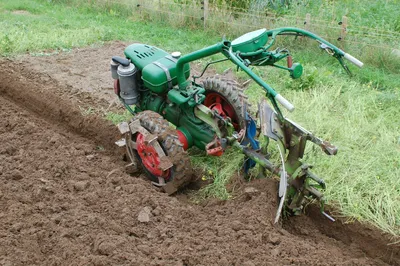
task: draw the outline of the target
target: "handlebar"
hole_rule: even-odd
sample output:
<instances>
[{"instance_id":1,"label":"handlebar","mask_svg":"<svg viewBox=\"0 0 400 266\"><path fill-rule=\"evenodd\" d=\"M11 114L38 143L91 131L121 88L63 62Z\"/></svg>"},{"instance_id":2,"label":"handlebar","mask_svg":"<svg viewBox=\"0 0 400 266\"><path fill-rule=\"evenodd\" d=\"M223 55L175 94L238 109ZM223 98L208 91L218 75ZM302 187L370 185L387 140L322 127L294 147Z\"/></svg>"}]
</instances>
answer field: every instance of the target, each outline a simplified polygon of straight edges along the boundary
<instances>
[{"instance_id":1,"label":"handlebar","mask_svg":"<svg viewBox=\"0 0 400 266\"><path fill-rule=\"evenodd\" d=\"M362 66L363 68L363 62L362 62L356 58L347 53L346 54L345 52L343 57L348 60L355 65L361 68Z\"/></svg>"},{"instance_id":2,"label":"handlebar","mask_svg":"<svg viewBox=\"0 0 400 266\"><path fill-rule=\"evenodd\" d=\"M271 100L275 100L277 101L288 110L291 112L294 110L294 105L292 104L281 95L279 94L271 87L258 76L249 68L246 65L243 60L234 53L230 47L229 49L223 50L222 53L253 79L259 85L266 90L268 96Z\"/></svg>"},{"instance_id":3,"label":"handlebar","mask_svg":"<svg viewBox=\"0 0 400 266\"><path fill-rule=\"evenodd\" d=\"M300 35L308 37L317 41L321 43L321 48L331 51L329 53L338 59L341 64L349 74L351 74L348 68L343 62L342 57L348 60L355 65L361 68L364 65L361 61L347 53L342 50L324 39L313 33L305 30L296 28L289 27L285 27L267 31L267 35L271 38L265 45L261 51L261 49L257 51L253 52L254 55L263 51L267 51L275 42L277 35ZM294 106L287 100L283 96L279 94L275 91L267 84L256 75L248 68L248 64L244 61L238 56L229 49L228 53L225 53L226 56L243 70L251 77L262 87L267 91L269 96L271 100L275 100L291 112L294 110ZM250 56L252 52L246 54L246 56Z\"/></svg>"},{"instance_id":4,"label":"handlebar","mask_svg":"<svg viewBox=\"0 0 400 266\"><path fill-rule=\"evenodd\" d=\"M283 95L278 94L275 96L275 100L276 100L290 112L292 112L295 108L293 104L292 104L286 99L282 96Z\"/></svg>"},{"instance_id":5,"label":"handlebar","mask_svg":"<svg viewBox=\"0 0 400 266\"><path fill-rule=\"evenodd\" d=\"M225 40L216 44L191 53L181 57L177 62L176 68L178 84L180 89L186 89L189 84L184 74L184 64L209 56L214 54L221 53L245 72L259 85L267 92L267 96L272 102L276 110L281 117L282 115L277 105L277 101L290 112L294 110L294 106L289 101L279 94L258 76L248 67L252 62L241 56L255 57L261 54L261 56L269 56L267 51L275 43L275 38L279 35L285 35L306 36L319 42L325 46L330 52L330 54L337 58L342 65L346 70L349 73L347 66L343 62L342 57L359 67L363 67L363 63L359 60L318 36L306 30L296 28L286 27L265 31L270 39L266 39L265 46L263 43L263 48L257 50L257 51L245 53L240 53L240 51L232 52L231 42ZM287 68L282 68L287 70Z\"/></svg>"},{"instance_id":6,"label":"handlebar","mask_svg":"<svg viewBox=\"0 0 400 266\"><path fill-rule=\"evenodd\" d=\"M323 49L327 48L331 50L333 53L332 55L336 55L341 56L348 60L355 65L361 68L363 66L363 62L354 57L335 46L317 35L311 32L302 29L287 27L285 28L281 28L275 29L268 31L268 36L272 36L272 39L267 46L267 49L271 47L274 43L275 41L275 37L278 35L301 35L306 36L312 39L314 39L323 44Z\"/></svg>"}]
</instances>

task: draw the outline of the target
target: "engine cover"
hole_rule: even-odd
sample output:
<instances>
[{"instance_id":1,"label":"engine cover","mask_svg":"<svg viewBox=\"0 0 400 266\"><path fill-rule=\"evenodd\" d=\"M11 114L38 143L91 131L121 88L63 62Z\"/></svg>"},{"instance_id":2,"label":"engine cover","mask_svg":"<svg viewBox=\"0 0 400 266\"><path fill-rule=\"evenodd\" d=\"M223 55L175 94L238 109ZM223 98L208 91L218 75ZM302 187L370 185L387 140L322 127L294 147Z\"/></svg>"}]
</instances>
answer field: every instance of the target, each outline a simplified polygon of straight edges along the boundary
<instances>
[{"instance_id":1,"label":"engine cover","mask_svg":"<svg viewBox=\"0 0 400 266\"><path fill-rule=\"evenodd\" d=\"M156 47L144 44L135 43L127 47L124 52L125 56L130 59L133 64L141 71L141 77L144 83L144 86L156 93L159 94L165 93L177 84L176 71L176 65L177 59L173 57L168 53L163 50ZM190 74L190 68L189 64L185 64L184 69L186 80Z\"/></svg>"}]
</instances>

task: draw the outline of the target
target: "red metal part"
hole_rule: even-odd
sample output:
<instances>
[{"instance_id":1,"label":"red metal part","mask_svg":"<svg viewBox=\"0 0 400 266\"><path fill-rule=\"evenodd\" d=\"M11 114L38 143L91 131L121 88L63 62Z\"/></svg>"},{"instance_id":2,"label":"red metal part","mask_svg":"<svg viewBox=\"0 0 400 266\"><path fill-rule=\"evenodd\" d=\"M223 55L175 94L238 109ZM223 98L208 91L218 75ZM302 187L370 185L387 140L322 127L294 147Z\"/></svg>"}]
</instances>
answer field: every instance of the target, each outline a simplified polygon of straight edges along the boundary
<instances>
[{"instance_id":1,"label":"red metal part","mask_svg":"<svg viewBox=\"0 0 400 266\"><path fill-rule=\"evenodd\" d=\"M186 137L183 133L182 131L178 130L177 129L178 138L181 143L182 143L184 150L187 150L189 146L188 141Z\"/></svg>"},{"instance_id":2,"label":"red metal part","mask_svg":"<svg viewBox=\"0 0 400 266\"><path fill-rule=\"evenodd\" d=\"M144 135L140 133L138 133L136 140L137 147L137 151L141 159L143 164L150 173L158 177L162 177L167 180L170 176L170 169L163 171L159 168L160 164L160 158L156 150L150 143L146 144Z\"/></svg>"},{"instance_id":3,"label":"red metal part","mask_svg":"<svg viewBox=\"0 0 400 266\"><path fill-rule=\"evenodd\" d=\"M290 56L287 56L287 67L290 68L292 67L293 63L292 56L288 55Z\"/></svg>"},{"instance_id":4,"label":"red metal part","mask_svg":"<svg viewBox=\"0 0 400 266\"><path fill-rule=\"evenodd\" d=\"M213 110L217 111L219 115L226 119L228 116L231 120L232 125L234 126L235 130L239 131L240 130L239 121L238 117L233 107L225 97L220 94L215 92L212 92L207 94L203 104L212 110Z\"/></svg>"},{"instance_id":5,"label":"red metal part","mask_svg":"<svg viewBox=\"0 0 400 266\"><path fill-rule=\"evenodd\" d=\"M115 94L119 96L120 92L120 90L119 79L115 79L117 80L114 80L114 90Z\"/></svg>"},{"instance_id":6,"label":"red metal part","mask_svg":"<svg viewBox=\"0 0 400 266\"><path fill-rule=\"evenodd\" d=\"M220 140L217 138L214 139L214 140L206 145L206 149L207 155L214 156L221 156L224 152L223 148L222 148Z\"/></svg>"}]
</instances>

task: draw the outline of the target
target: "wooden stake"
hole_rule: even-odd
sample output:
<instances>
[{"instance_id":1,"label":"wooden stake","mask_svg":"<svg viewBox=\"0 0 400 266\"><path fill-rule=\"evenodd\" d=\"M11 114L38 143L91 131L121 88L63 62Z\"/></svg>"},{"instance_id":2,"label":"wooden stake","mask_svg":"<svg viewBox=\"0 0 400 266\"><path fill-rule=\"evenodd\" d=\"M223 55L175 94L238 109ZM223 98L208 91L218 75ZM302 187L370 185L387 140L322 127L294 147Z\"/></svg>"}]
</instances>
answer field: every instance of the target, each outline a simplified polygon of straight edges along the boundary
<instances>
[{"instance_id":1,"label":"wooden stake","mask_svg":"<svg viewBox=\"0 0 400 266\"><path fill-rule=\"evenodd\" d=\"M304 23L305 30L309 31L310 29L311 17L310 13L307 13L306 16Z\"/></svg>"},{"instance_id":2,"label":"wooden stake","mask_svg":"<svg viewBox=\"0 0 400 266\"><path fill-rule=\"evenodd\" d=\"M140 18L144 18L141 16L143 15L142 10L142 8L143 0L138 0L137 3L137 8L139 12L139 15L142 17Z\"/></svg>"},{"instance_id":3,"label":"wooden stake","mask_svg":"<svg viewBox=\"0 0 400 266\"><path fill-rule=\"evenodd\" d=\"M203 10L203 17L204 29L206 29L207 23L209 4L209 0L204 0L202 1L203 7L202 6Z\"/></svg>"},{"instance_id":4,"label":"wooden stake","mask_svg":"<svg viewBox=\"0 0 400 266\"><path fill-rule=\"evenodd\" d=\"M303 23L304 29L308 31L310 28L311 15L308 13L307 12L305 19ZM300 39L301 41L305 41L307 38L305 36L301 36Z\"/></svg>"},{"instance_id":5,"label":"wooden stake","mask_svg":"<svg viewBox=\"0 0 400 266\"><path fill-rule=\"evenodd\" d=\"M344 41L347 33L348 19L346 16L343 16L342 19L341 24L340 41Z\"/></svg>"}]
</instances>

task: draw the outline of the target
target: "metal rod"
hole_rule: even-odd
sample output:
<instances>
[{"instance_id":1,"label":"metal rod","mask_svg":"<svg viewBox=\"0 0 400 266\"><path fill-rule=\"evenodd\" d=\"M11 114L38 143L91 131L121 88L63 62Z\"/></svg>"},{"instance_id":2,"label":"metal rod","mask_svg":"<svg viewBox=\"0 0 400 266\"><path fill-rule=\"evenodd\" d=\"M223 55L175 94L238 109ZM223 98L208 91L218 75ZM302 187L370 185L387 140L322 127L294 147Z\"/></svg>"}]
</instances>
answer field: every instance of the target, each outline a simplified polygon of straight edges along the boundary
<instances>
[{"instance_id":1,"label":"metal rod","mask_svg":"<svg viewBox=\"0 0 400 266\"><path fill-rule=\"evenodd\" d=\"M177 80L180 88L183 89L187 88L188 83L186 80L184 72L184 65L187 63L206 57L222 52L223 48L227 48L231 45L229 41L224 41L197 51L193 52L181 57L177 62L176 67Z\"/></svg>"}]
</instances>

